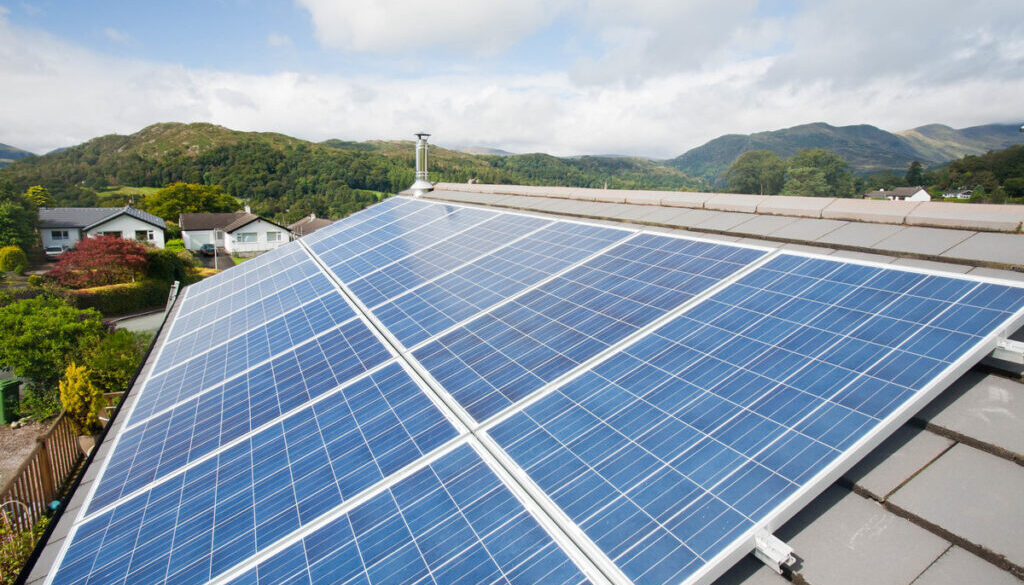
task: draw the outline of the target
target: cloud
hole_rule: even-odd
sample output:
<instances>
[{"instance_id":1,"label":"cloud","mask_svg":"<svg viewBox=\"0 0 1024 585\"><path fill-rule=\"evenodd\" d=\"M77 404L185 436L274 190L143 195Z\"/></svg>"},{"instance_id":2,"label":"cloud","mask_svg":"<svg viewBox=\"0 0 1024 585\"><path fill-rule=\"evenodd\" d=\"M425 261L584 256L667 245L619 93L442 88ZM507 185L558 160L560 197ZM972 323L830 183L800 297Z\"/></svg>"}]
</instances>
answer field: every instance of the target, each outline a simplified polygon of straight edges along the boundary
<instances>
[{"instance_id":1,"label":"cloud","mask_svg":"<svg viewBox=\"0 0 1024 585\"><path fill-rule=\"evenodd\" d=\"M129 34L110 27L108 27L103 30L105 36L109 39L115 42L120 43L125 43L129 42L133 38Z\"/></svg>"},{"instance_id":2,"label":"cloud","mask_svg":"<svg viewBox=\"0 0 1024 585\"><path fill-rule=\"evenodd\" d=\"M916 41L898 45L885 57L897 63L847 63L837 55L880 61L867 38L868 17L830 45L827 31L815 32L813 23L845 14L837 1L815 12L750 19L738 33L709 49L709 61L675 66L668 59L641 75L586 79L579 68L522 74L474 69L444 75L404 76L281 73L247 74L111 57L36 31L19 28L0 18L0 78L6 82L0 95L0 141L40 153L112 132L129 134L158 121L210 122L241 130L275 131L306 139L408 139L417 130L431 131L439 144L487 144L517 152L547 152L561 155L623 153L670 158L724 133L748 133L819 121L840 125L866 123L896 131L936 121L958 127L1017 119L1024 81L1019 58L1024 49L1013 23L981 21L960 29L951 48L935 48L939 60L930 62ZM612 11L585 26L598 28L600 21L618 18L626 29L681 13L669 6L642 16ZM658 47L657 32L652 32L630 52L634 59ZM625 69L630 60L609 49L590 63L612 64L614 56ZM711 9L704 5L688 8L691 19ZM817 35L822 47L813 47L803 36ZM958 63L974 70L948 74Z\"/></svg>"},{"instance_id":3,"label":"cloud","mask_svg":"<svg viewBox=\"0 0 1024 585\"><path fill-rule=\"evenodd\" d=\"M292 41L290 37L286 35L275 33L269 33L267 40L267 44L272 47L286 47L292 45Z\"/></svg>"}]
</instances>

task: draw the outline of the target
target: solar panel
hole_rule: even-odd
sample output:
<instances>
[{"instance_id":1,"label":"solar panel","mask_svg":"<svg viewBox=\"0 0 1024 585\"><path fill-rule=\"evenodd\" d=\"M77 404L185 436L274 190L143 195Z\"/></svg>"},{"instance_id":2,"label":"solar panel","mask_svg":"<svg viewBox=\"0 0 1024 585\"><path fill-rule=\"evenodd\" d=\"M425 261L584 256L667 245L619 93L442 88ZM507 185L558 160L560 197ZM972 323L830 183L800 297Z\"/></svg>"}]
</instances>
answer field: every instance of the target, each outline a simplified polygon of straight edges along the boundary
<instances>
[{"instance_id":1,"label":"solar panel","mask_svg":"<svg viewBox=\"0 0 1024 585\"><path fill-rule=\"evenodd\" d=\"M996 336L1024 322L1024 287L710 241L394 197L185 290L144 382L127 400L127 413L50 575L48 583L224 583L258 585L289 583L706 583L752 547L753 532L786 519L994 344Z\"/></svg>"}]
</instances>

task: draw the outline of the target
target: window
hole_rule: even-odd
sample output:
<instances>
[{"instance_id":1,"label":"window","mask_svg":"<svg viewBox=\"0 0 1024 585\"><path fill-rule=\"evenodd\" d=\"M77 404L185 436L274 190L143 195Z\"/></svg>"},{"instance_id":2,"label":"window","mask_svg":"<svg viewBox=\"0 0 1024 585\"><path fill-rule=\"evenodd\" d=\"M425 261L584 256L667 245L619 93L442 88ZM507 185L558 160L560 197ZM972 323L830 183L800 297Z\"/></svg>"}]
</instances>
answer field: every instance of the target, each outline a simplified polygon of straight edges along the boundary
<instances>
[{"instance_id":1,"label":"window","mask_svg":"<svg viewBox=\"0 0 1024 585\"><path fill-rule=\"evenodd\" d=\"M218 229L214 230L214 235L215 241L222 241L224 238L224 232L221 230Z\"/></svg>"},{"instance_id":2,"label":"window","mask_svg":"<svg viewBox=\"0 0 1024 585\"><path fill-rule=\"evenodd\" d=\"M236 240L238 243L256 242L258 241L258 234L255 232L242 232L237 235Z\"/></svg>"},{"instance_id":3,"label":"window","mask_svg":"<svg viewBox=\"0 0 1024 585\"><path fill-rule=\"evenodd\" d=\"M122 232L120 231L107 231L103 232L100 232L100 235L105 236L111 236L122 237Z\"/></svg>"},{"instance_id":4,"label":"window","mask_svg":"<svg viewBox=\"0 0 1024 585\"><path fill-rule=\"evenodd\" d=\"M135 230L135 239L138 241L154 241L154 232L151 230Z\"/></svg>"},{"instance_id":5,"label":"window","mask_svg":"<svg viewBox=\"0 0 1024 585\"><path fill-rule=\"evenodd\" d=\"M275 231L271 231L266 234L267 238L267 242L277 242L281 241L281 232Z\"/></svg>"},{"instance_id":6,"label":"window","mask_svg":"<svg viewBox=\"0 0 1024 585\"><path fill-rule=\"evenodd\" d=\"M65 241L69 239L69 234L67 230L53 230L50 235L52 240L57 241Z\"/></svg>"}]
</instances>

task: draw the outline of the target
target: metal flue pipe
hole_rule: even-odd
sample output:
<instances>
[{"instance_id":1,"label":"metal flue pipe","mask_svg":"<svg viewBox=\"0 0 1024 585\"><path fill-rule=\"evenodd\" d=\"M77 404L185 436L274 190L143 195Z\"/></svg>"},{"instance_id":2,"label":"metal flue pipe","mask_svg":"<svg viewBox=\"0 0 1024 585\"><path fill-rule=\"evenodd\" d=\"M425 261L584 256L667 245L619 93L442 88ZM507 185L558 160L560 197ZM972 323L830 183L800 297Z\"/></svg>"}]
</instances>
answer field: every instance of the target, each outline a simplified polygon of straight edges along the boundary
<instances>
[{"instance_id":1,"label":"metal flue pipe","mask_svg":"<svg viewBox=\"0 0 1024 585\"><path fill-rule=\"evenodd\" d=\"M427 138L430 134L422 132L416 134L418 139L416 145L416 168L415 181L410 188L414 196L420 196L428 192L433 190L433 184L429 181L427 165L428 161L428 147Z\"/></svg>"}]
</instances>

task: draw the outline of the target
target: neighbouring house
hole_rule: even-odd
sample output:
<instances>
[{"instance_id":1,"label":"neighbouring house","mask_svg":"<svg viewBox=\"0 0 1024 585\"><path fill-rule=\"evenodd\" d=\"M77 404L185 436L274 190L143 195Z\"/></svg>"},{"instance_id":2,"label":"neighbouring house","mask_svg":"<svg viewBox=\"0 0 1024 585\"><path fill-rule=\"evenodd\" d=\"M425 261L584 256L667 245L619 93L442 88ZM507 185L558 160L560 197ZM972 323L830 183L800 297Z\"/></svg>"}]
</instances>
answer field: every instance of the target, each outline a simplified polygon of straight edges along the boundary
<instances>
[{"instance_id":1,"label":"neighbouring house","mask_svg":"<svg viewBox=\"0 0 1024 585\"><path fill-rule=\"evenodd\" d=\"M124 207L112 208L39 208L38 227L43 248L53 247L70 248L83 238L101 235L113 235L126 239L136 240L160 248L164 248L165 238L165 221L159 217L128 205Z\"/></svg>"},{"instance_id":2,"label":"neighbouring house","mask_svg":"<svg viewBox=\"0 0 1024 585\"><path fill-rule=\"evenodd\" d=\"M863 199L902 201L930 201L932 196L921 186L914 186L912 187L900 187L887 190L883 189L870 192L864 195Z\"/></svg>"},{"instance_id":3,"label":"neighbouring house","mask_svg":"<svg viewBox=\"0 0 1024 585\"><path fill-rule=\"evenodd\" d=\"M334 220L319 218L313 213L287 226L291 233L292 239L296 239L312 233L316 231L332 224Z\"/></svg>"},{"instance_id":4,"label":"neighbouring house","mask_svg":"<svg viewBox=\"0 0 1024 585\"><path fill-rule=\"evenodd\" d=\"M973 190L952 190L942 194L942 197L946 199L969 200L973 195Z\"/></svg>"},{"instance_id":5,"label":"neighbouring house","mask_svg":"<svg viewBox=\"0 0 1024 585\"><path fill-rule=\"evenodd\" d=\"M231 213L192 213L179 215L179 225L182 231L183 244L186 249L195 251L205 244L213 244L231 254L244 255L268 251L290 241L290 230L252 213L248 210Z\"/></svg>"}]
</instances>

